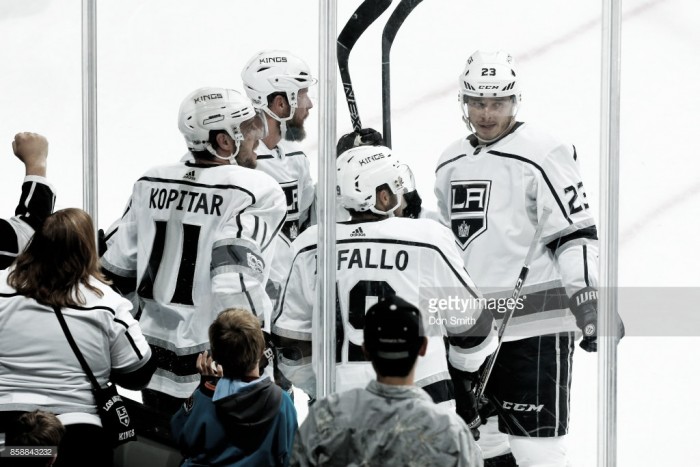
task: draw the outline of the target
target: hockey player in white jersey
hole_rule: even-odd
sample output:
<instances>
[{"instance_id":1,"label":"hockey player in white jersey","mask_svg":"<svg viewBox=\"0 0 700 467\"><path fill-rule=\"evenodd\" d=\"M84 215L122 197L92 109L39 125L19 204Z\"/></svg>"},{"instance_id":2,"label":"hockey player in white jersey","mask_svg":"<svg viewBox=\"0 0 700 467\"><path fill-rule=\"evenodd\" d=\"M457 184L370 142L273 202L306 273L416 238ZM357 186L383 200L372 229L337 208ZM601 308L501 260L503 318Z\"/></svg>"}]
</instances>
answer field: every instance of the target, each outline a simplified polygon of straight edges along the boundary
<instances>
[{"instance_id":1,"label":"hockey player in white jersey","mask_svg":"<svg viewBox=\"0 0 700 467\"><path fill-rule=\"evenodd\" d=\"M478 51L469 57L459 80L459 99L470 135L458 139L444 151L437 164L435 190L442 223L451 228L467 268L480 290L490 297L509 297L545 206L553 210L544 226L541 243L537 247L522 294L522 309L516 309L505 333L505 337L486 391L498 414L499 430L507 434L513 454L520 467L539 465L567 466L565 438L569 427L569 403L572 359L577 332L584 331L581 347L587 351L596 351L595 325L597 312L598 260L597 232L579 167L578 154L573 146L562 142L530 124L516 121L521 95L519 78L511 55L501 51L493 53Z\"/></svg>"},{"instance_id":2,"label":"hockey player in white jersey","mask_svg":"<svg viewBox=\"0 0 700 467\"><path fill-rule=\"evenodd\" d=\"M404 207L403 193L413 188L412 175L408 167L399 163L388 148L381 146L362 146L347 151L337 159L337 189L340 203L351 213L352 221L337 223L336 244L337 264L336 391L365 386L376 375L361 351L364 317L367 309L380 298L397 294L425 311L428 318L425 328L430 341L427 354L417 366L416 384L428 392L436 402L451 404L454 396L443 339L445 328L449 337L449 361L458 371L474 373L495 348L495 327L491 314L485 311L479 295L467 273L449 230L432 220L399 218ZM280 368L295 384L313 396L315 392L315 379L311 363L312 320L319 312L316 301L317 273L317 226L311 226L293 242L294 260L272 328L282 348ZM470 400L470 416L460 413L473 428L478 419ZM449 306L452 300L460 305Z\"/></svg>"},{"instance_id":3,"label":"hockey player in white jersey","mask_svg":"<svg viewBox=\"0 0 700 467\"><path fill-rule=\"evenodd\" d=\"M198 354L208 348L207 328L221 310L232 307L249 309L269 328L272 306L264 290L269 268L272 242L284 223L286 212L284 194L275 180L263 172L247 168L256 160L255 148L266 131L265 120L246 97L234 90L218 88L201 88L188 95L182 102L179 112L179 128L195 160L156 167L146 172L134 185L129 208L121 222L101 263L121 292L136 291L142 306L140 325L154 352L158 368L143 396L144 403L171 413L192 393L199 381L195 363Z\"/></svg>"},{"instance_id":4,"label":"hockey player in white jersey","mask_svg":"<svg viewBox=\"0 0 700 467\"><path fill-rule=\"evenodd\" d=\"M245 91L255 107L264 112L269 129L267 136L262 140L258 148L257 168L271 175L280 185L284 191L287 201L287 220L282 230L286 244L294 240L308 224L315 194L314 183L311 176L308 158L299 144L305 137L306 133L304 123L313 105L309 95L309 88L318 82L311 74L308 65L300 58L285 50L264 50L253 56L246 65L241 74ZM280 269L280 279L287 273L288 264L275 269Z\"/></svg>"}]
</instances>

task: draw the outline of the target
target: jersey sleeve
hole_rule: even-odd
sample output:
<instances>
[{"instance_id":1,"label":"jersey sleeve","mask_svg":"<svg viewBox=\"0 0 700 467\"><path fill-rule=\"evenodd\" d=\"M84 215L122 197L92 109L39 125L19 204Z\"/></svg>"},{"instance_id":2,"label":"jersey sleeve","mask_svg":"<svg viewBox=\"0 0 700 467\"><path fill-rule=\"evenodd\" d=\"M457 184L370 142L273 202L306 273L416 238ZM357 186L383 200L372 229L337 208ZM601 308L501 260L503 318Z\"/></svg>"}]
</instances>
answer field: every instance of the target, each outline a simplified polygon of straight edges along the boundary
<instances>
[{"instance_id":1,"label":"jersey sleeve","mask_svg":"<svg viewBox=\"0 0 700 467\"><path fill-rule=\"evenodd\" d=\"M272 332L276 340L281 343L282 348L278 363L279 369L292 383L312 396L316 394L315 376L312 365L311 345L313 330L312 320L314 309L316 290L316 252L302 252L297 239L293 244L294 259L273 321Z\"/></svg>"},{"instance_id":2,"label":"jersey sleeve","mask_svg":"<svg viewBox=\"0 0 700 467\"><path fill-rule=\"evenodd\" d=\"M55 192L51 184L44 177L31 175L25 177L19 202L15 210L15 216L9 219L0 219L0 269L5 269L11 264L19 253L25 248L35 231L40 228L44 221L53 211L55 203Z\"/></svg>"},{"instance_id":3,"label":"jersey sleeve","mask_svg":"<svg viewBox=\"0 0 700 467\"><path fill-rule=\"evenodd\" d=\"M151 349L144 336L138 322L131 316L131 303L124 299L116 296L113 300L117 303L114 307L115 314L110 327L110 349L111 363L113 371L120 373L131 373L143 367L151 359ZM107 294L115 294L111 291L106 291Z\"/></svg>"},{"instance_id":4,"label":"jersey sleeve","mask_svg":"<svg viewBox=\"0 0 700 467\"><path fill-rule=\"evenodd\" d=\"M493 315L485 306L485 301L466 271L462 258L449 229L440 226L433 235L434 244L438 246L440 260L434 262L436 266L433 272L434 283L441 286L428 288L421 292L422 309L427 310L428 320L428 334L438 334L437 325L442 326L448 337L449 347L448 357L453 366L462 371L475 372L496 347L496 329Z\"/></svg>"},{"instance_id":5,"label":"jersey sleeve","mask_svg":"<svg viewBox=\"0 0 700 467\"><path fill-rule=\"evenodd\" d=\"M450 224L449 219L449 207L448 205L450 197L449 188L451 185L448 178L448 170L439 166L436 172L436 179L434 187L434 191L437 201L437 207L436 220L445 226L449 227Z\"/></svg>"},{"instance_id":6,"label":"jersey sleeve","mask_svg":"<svg viewBox=\"0 0 700 467\"><path fill-rule=\"evenodd\" d=\"M270 260L271 265L270 270L270 274L266 284L266 292L272 302L273 310L277 309L282 292L290 270L293 258L293 250L290 242L284 235L278 234L275 239L276 247L274 253Z\"/></svg>"},{"instance_id":7,"label":"jersey sleeve","mask_svg":"<svg viewBox=\"0 0 700 467\"><path fill-rule=\"evenodd\" d=\"M598 251L597 230L581 175L576 151L573 146L559 145L551 151L543 162L543 170L538 178L534 195L537 201L537 219L541 217L546 206L553 211L543 229L543 241L556 257L563 283L569 296L584 287L597 287Z\"/></svg>"},{"instance_id":8,"label":"jersey sleeve","mask_svg":"<svg viewBox=\"0 0 700 467\"><path fill-rule=\"evenodd\" d=\"M302 175L299 182L302 200L305 207L304 211L300 213L300 226L302 226L302 230L311 225L316 224L315 215L311 213L315 210L315 200L316 196L315 185L310 173L310 164L308 159L305 155L302 162L303 166Z\"/></svg>"},{"instance_id":9,"label":"jersey sleeve","mask_svg":"<svg viewBox=\"0 0 700 467\"><path fill-rule=\"evenodd\" d=\"M257 191L255 202L248 207L232 215L216 235L212 248L211 272L213 300L215 308L219 311L229 308L242 308L250 310L262 320L265 330L269 331L272 308L270 300L264 290L270 272L270 260L276 246L274 240L286 218L286 201L282 190L270 176L269 182L264 188Z\"/></svg>"},{"instance_id":10,"label":"jersey sleeve","mask_svg":"<svg viewBox=\"0 0 700 467\"><path fill-rule=\"evenodd\" d=\"M125 296L135 292L137 281L137 259L138 245L136 217L134 210L127 208L122 218L112 225L107 249L100 261L104 272L113 283L113 287Z\"/></svg>"}]
</instances>

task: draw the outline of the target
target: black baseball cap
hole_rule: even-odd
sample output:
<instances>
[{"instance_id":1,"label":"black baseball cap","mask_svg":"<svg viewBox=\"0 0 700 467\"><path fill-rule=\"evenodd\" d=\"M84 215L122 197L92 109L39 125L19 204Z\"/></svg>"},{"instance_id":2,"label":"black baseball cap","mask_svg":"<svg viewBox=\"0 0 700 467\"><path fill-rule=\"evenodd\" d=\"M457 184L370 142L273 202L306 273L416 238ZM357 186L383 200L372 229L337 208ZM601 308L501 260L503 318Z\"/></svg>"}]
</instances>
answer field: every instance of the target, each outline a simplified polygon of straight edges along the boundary
<instances>
[{"instance_id":1,"label":"black baseball cap","mask_svg":"<svg viewBox=\"0 0 700 467\"><path fill-rule=\"evenodd\" d=\"M405 376L412 368L423 340L421 318L418 308L398 296L394 295L381 300L369 308L365 317L364 336L365 349L374 363L378 366L377 371L386 376Z\"/></svg>"}]
</instances>

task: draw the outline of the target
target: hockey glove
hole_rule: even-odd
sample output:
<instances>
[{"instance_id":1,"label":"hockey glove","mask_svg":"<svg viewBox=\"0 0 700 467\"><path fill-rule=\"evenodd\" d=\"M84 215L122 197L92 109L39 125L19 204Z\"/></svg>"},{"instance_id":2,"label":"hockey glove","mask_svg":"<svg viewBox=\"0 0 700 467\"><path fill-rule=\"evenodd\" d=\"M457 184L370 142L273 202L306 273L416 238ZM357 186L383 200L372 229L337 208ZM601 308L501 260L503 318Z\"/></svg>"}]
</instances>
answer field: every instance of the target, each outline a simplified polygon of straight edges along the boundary
<instances>
[{"instance_id":1,"label":"hockey glove","mask_svg":"<svg viewBox=\"0 0 700 467\"><path fill-rule=\"evenodd\" d=\"M403 217L412 218L419 218L421 210L422 200L417 191L415 190L404 194L404 198L406 202L406 206L403 212Z\"/></svg>"},{"instance_id":2,"label":"hockey glove","mask_svg":"<svg viewBox=\"0 0 700 467\"><path fill-rule=\"evenodd\" d=\"M279 356L279 349L274 342L273 337L267 332L263 331L266 347L264 351L263 357L260 362L259 369L260 374L262 375L264 370L268 365L272 365L273 371L273 376L276 384L294 400L294 392L292 382L283 375L278 366Z\"/></svg>"},{"instance_id":3,"label":"hockey glove","mask_svg":"<svg viewBox=\"0 0 700 467\"><path fill-rule=\"evenodd\" d=\"M496 409L492 402L486 396L482 395L478 401L478 410L481 420L482 425L487 423L488 418L492 416L497 414Z\"/></svg>"},{"instance_id":4,"label":"hockey glove","mask_svg":"<svg viewBox=\"0 0 700 467\"><path fill-rule=\"evenodd\" d=\"M570 299L569 306L576 319L576 323L583 333L583 338L580 344L581 348L588 352L595 352L597 349L597 313L598 291L592 287L586 287L575 293Z\"/></svg>"},{"instance_id":5,"label":"hockey glove","mask_svg":"<svg viewBox=\"0 0 700 467\"><path fill-rule=\"evenodd\" d=\"M340 156L343 152L356 147L368 145L372 146L383 145L384 143L381 133L371 128L365 128L343 135L338 141L336 149L336 157Z\"/></svg>"},{"instance_id":6,"label":"hockey glove","mask_svg":"<svg viewBox=\"0 0 700 467\"><path fill-rule=\"evenodd\" d=\"M478 377L478 372L471 373L459 370L448 363L449 372L454 386L456 405L456 412L464 421L470 429L475 440L478 440L480 436L478 428L481 424L481 417L479 413L477 400L473 390L473 380Z\"/></svg>"},{"instance_id":7,"label":"hockey glove","mask_svg":"<svg viewBox=\"0 0 700 467\"><path fill-rule=\"evenodd\" d=\"M571 297L569 304L570 308L576 319L577 326L583 331L583 339L580 344L580 347L589 352L593 352L597 351L597 316L598 292L595 288L587 287L580 290ZM625 327L619 315L616 315L617 333L618 342L625 334Z\"/></svg>"}]
</instances>

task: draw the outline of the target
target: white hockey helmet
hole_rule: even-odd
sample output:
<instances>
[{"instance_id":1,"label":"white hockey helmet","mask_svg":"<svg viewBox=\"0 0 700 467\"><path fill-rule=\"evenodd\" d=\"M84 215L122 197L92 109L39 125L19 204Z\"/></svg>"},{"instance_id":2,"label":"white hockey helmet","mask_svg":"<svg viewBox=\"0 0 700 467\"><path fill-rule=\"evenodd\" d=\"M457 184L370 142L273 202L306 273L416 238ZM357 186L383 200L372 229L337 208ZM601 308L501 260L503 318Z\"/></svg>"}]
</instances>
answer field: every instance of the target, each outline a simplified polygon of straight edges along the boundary
<instances>
[{"instance_id":1,"label":"white hockey helmet","mask_svg":"<svg viewBox=\"0 0 700 467\"><path fill-rule=\"evenodd\" d=\"M393 216L396 209L401 205L402 195L407 192L415 189L415 185L412 172L408 166L399 162L392 154L390 148L383 146L360 146L346 151L339 156L336 162L337 166L336 183L336 194L341 205L345 208L360 212L369 211L380 215ZM389 189L398 197L397 204L392 208L386 211L381 211L376 208L376 189L384 185L388 185Z\"/></svg>"},{"instance_id":2,"label":"white hockey helmet","mask_svg":"<svg viewBox=\"0 0 700 467\"><path fill-rule=\"evenodd\" d=\"M298 94L300 90L307 88L317 83L317 79L313 78L308 65L300 58L288 51L282 50L263 50L251 58L244 68L241 74L245 91L255 107L264 111L273 118L281 122L291 119L298 106ZM289 116L279 117L268 109L268 95L281 92L285 94L291 108Z\"/></svg>"},{"instance_id":3,"label":"white hockey helmet","mask_svg":"<svg viewBox=\"0 0 700 467\"><path fill-rule=\"evenodd\" d=\"M500 97L515 96L519 102L521 94L513 57L505 51L490 52L476 51L469 57L459 80L460 90L460 100L463 100L463 96L478 97Z\"/></svg>"},{"instance_id":4,"label":"white hockey helmet","mask_svg":"<svg viewBox=\"0 0 700 467\"><path fill-rule=\"evenodd\" d=\"M259 137L264 137L266 133L266 121L254 107L249 99L236 90L213 87L203 87L192 92L183 100L180 106L178 120L178 128L183 135L190 151L201 151L206 150L218 158L228 160L235 165L235 158L247 133L252 130L260 131ZM216 153L209 141L211 130L225 130L236 143L235 153L228 157L222 157Z\"/></svg>"}]
</instances>

